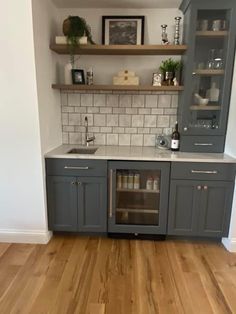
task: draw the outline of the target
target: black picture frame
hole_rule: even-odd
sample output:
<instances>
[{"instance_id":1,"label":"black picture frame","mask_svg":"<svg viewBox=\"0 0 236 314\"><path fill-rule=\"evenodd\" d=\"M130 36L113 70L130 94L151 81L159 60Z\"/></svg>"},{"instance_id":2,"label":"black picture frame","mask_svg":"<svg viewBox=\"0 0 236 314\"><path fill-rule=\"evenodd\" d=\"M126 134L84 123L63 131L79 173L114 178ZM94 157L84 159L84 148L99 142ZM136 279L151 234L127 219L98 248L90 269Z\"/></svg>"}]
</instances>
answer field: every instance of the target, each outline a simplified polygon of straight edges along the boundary
<instances>
[{"instance_id":1,"label":"black picture frame","mask_svg":"<svg viewBox=\"0 0 236 314\"><path fill-rule=\"evenodd\" d=\"M143 45L144 43L144 34L145 16L119 16L115 15L113 16L102 16L102 44L105 45ZM122 26L121 22L125 23L126 22L128 23L130 34L128 33L126 37L125 34L125 29L123 32L123 37L119 32L119 23L121 28L125 28L125 25ZM113 25L114 38L111 41L111 34L110 36L111 26L109 22L114 22ZM136 36L135 33L135 23L137 23L136 32ZM132 24L127 22L129 22L136 22ZM118 25L114 25L116 21ZM121 32L122 34L122 29Z\"/></svg>"},{"instance_id":2,"label":"black picture frame","mask_svg":"<svg viewBox=\"0 0 236 314\"><path fill-rule=\"evenodd\" d=\"M72 76L72 80L73 84L76 84L85 85L85 77L84 70L80 69L73 69L71 70Z\"/></svg>"}]
</instances>

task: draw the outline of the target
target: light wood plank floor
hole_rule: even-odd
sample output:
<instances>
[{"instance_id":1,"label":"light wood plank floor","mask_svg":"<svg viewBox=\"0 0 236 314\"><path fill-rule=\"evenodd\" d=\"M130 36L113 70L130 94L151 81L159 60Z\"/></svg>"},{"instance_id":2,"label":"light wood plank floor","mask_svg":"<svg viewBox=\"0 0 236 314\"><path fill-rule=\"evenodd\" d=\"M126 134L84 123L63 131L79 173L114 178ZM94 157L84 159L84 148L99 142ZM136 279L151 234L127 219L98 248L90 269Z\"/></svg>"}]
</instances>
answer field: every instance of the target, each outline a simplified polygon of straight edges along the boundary
<instances>
[{"instance_id":1,"label":"light wood plank floor","mask_svg":"<svg viewBox=\"0 0 236 314\"><path fill-rule=\"evenodd\" d=\"M156 242L158 241L119 240L70 236L55 236L48 245L0 244L0 314L19 313L48 313L115 314L120 313L125 314L184 313L188 314L195 313L199 314L216 313L236 313L236 254L229 254L220 244L177 241Z\"/></svg>"}]
</instances>

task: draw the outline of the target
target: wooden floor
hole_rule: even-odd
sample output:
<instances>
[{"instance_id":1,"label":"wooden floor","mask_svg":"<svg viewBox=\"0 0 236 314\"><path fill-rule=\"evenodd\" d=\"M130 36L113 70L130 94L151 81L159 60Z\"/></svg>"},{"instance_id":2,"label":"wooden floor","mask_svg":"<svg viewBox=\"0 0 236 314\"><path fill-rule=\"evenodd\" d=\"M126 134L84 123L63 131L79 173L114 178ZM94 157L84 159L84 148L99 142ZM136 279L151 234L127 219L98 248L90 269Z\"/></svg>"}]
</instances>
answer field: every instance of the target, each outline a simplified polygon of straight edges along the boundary
<instances>
[{"instance_id":1,"label":"wooden floor","mask_svg":"<svg viewBox=\"0 0 236 314\"><path fill-rule=\"evenodd\" d=\"M156 241L121 240L68 236L56 236L46 245L0 244L0 314L19 313L64 313L99 314L106 313L113 314L120 313L125 314L174 313L195 313L199 314L216 313L236 313L236 254L229 254L220 244L177 241L154 242Z\"/></svg>"}]
</instances>

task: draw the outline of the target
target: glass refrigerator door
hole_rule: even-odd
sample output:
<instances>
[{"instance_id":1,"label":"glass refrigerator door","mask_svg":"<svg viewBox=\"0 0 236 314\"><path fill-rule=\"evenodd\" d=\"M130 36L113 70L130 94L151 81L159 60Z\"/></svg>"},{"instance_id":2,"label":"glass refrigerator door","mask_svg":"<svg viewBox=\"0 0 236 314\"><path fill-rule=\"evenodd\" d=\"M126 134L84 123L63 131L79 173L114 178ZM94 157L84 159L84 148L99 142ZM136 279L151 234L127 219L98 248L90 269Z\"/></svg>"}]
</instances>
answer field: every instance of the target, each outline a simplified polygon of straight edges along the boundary
<instances>
[{"instance_id":1,"label":"glass refrigerator door","mask_svg":"<svg viewBox=\"0 0 236 314\"><path fill-rule=\"evenodd\" d=\"M226 61L228 40L229 16L230 11L224 10L198 10L195 49L195 55L193 73L192 95L189 107L189 122L188 129L206 130L210 130L213 135L214 131L220 128L223 103L223 91L225 67Z\"/></svg>"},{"instance_id":2,"label":"glass refrigerator door","mask_svg":"<svg viewBox=\"0 0 236 314\"><path fill-rule=\"evenodd\" d=\"M159 170L135 170L129 171L120 169L116 171L116 203L115 214L116 224L139 225L159 225L159 215L160 195L161 173Z\"/></svg>"}]
</instances>

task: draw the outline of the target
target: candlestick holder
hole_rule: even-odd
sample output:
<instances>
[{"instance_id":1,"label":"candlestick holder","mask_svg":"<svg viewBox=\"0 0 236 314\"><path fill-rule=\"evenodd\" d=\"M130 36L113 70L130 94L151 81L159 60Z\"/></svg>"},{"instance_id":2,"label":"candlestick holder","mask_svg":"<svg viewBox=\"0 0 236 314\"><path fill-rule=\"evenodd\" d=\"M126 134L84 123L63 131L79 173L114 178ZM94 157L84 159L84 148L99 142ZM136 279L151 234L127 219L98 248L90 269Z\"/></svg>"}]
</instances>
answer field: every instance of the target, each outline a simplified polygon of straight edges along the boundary
<instances>
[{"instance_id":1,"label":"candlestick holder","mask_svg":"<svg viewBox=\"0 0 236 314\"><path fill-rule=\"evenodd\" d=\"M175 17L175 28L174 43L176 45L180 45L180 22L182 18L180 17Z\"/></svg>"},{"instance_id":2,"label":"candlestick holder","mask_svg":"<svg viewBox=\"0 0 236 314\"><path fill-rule=\"evenodd\" d=\"M167 26L169 25L164 24L162 26L161 24L162 32L162 44L164 45L168 45L169 43L167 32Z\"/></svg>"}]
</instances>

